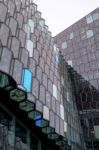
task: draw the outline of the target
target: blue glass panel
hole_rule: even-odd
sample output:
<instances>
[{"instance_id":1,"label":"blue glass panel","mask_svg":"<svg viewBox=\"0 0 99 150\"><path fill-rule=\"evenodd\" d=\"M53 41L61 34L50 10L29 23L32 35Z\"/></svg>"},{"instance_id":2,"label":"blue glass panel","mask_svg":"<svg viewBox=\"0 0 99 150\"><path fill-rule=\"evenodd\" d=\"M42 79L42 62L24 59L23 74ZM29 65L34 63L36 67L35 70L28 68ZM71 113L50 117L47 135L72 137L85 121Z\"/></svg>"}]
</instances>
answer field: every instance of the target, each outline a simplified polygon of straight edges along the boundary
<instances>
[{"instance_id":1,"label":"blue glass panel","mask_svg":"<svg viewBox=\"0 0 99 150\"><path fill-rule=\"evenodd\" d=\"M38 120L42 118L42 117L41 113L40 115L37 115L34 120Z\"/></svg>"},{"instance_id":2,"label":"blue glass panel","mask_svg":"<svg viewBox=\"0 0 99 150\"><path fill-rule=\"evenodd\" d=\"M22 76L22 85L26 88L27 92L31 92L32 82L32 74L30 70L28 69L23 69Z\"/></svg>"},{"instance_id":3,"label":"blue glass panel","mask_svg":"<svg viewBox=\"0 0 99 150\"><path fill-rule=\"evenodd\" d=\"M42 121L41 120L37 120L36 122L35 120L35 125L39 127L42 127Z\"/></svg>"}]
</instances>

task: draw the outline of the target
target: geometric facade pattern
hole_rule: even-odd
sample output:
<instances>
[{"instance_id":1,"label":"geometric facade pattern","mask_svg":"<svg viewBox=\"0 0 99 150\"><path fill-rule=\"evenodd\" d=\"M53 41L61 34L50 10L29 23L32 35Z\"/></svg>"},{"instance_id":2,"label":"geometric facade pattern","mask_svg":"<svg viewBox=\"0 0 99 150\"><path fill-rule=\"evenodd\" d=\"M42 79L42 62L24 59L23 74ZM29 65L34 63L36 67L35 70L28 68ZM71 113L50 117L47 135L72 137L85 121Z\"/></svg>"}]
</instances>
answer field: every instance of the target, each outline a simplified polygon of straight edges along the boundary
<instances>
[{"instance_id":1,"label":"geometric facade pattern","mask_svg":"<svg viewBox=\"0 0 99 150\"><path fill-rule=\"evenodd\" d=\"M70 66L74 68L76 75L77 73L81 76L79 78L75 77L75 84L78 95L76 95L76 100L78 109L85 138L86 144L87 149L99 149L99 140L98 136L99 116L99 111L98 113L99 105L99 8L98 8L77 22L66 29L65 30L54 37L54 41L57 46L61 51L65 60ZM88 82L87 84L83 83L81 85L77 84L77 80L81 80L85 80ZM80 78L83 77L83 79Z\"/></svg>"},{"instance_id":2,"label":"geometric facade pattern","mask_svg":"<svg viewBox=\"0 0 99 150\"><path fill-rule=\"evenodd\" d=\"M0 3L0 71L9 76L13 78L17 85L16 89L13 89L13 86L6 88L11 90L10 95L10 99L18 102L19 108L28 113L28 117L34 119L35 123L35 126L40 127L47 126L47 128L42 130L42 132L47 133L49 139L58 139L54 142L62 147L59 148L71 149L65 145L70 145L70 147L72 143L72 148L76 150L82 148L82 141L83 137L76 106L75 99L70 97L70 87L69 85L65 92L66 93L65 98L63 90L64 81L63 77L60 73L59 63L60 61L59 54L59 50L54 44L54 40L51 35L51 33L48 29L48 27L45 23L45 21L42 17L40 12L37 9L37 5L31 0L1 0ZM21 129L23 134L24 132L19 126L17 135L18 139ZM24 97L24 92L26 92L26 100L20 99ZM65 110L64 106L64 100L67 106ZM49 122L49 124L46 124L46 121ZM61 137L59 142L58 137ZM49 132L50 129L51 135ZM32 106L30 105L32 102Z\"/></svg>"}]
</instances>

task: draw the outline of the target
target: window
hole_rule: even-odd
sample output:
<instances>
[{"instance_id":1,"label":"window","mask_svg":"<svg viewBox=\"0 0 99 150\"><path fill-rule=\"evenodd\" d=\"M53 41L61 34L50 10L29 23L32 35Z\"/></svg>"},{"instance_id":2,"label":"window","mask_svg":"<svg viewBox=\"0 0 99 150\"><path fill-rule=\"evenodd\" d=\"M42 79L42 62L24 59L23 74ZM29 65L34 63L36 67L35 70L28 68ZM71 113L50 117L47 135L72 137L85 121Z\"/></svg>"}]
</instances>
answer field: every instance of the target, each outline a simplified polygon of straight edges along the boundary
<instances>
[{"instance_id":1,"label":"window","mask_svg":"<svg viewBox=\"0 0 99 150\"><path fill-rule=\"evenodd\" d=\"M69 102L70 101L69 92L67 92L67 101ZM68 108L69 108L69 107L68 106Z\"/></svg>"},{"instance_id":2,"label":"window","mask_svg":"<svg viewBox=\"0 0 99 150\"><path fill-rule=\"evenodd\" d=\"M43 118L47 120L49 120L49 108L45 106L43 108Z\"/></svg>"},{"instance_id":3,"label":"window","mask_svg":"<svg viewBox=\"0 0 99 150\"><path fill-rule=\"evenodd\" d=\"M74 33L72 31L70 34L70 39L73 39L74 37Z\"/></svg>"},{"instance_id":4,"label":"window","mask_svg":"<svg viewBox=\"0 0 99 150\"><path fill-rule=\"evenodd\" d=\"M87 15L86 18L87 24L89 24L93 22L93 19L91 14Z\"/></svg>"},{"instance_id":5,"label":"window","mask_svg":"<svg viewBox=\"0 0 99 150\"><path fill-rule=\"evenodd\" d=\"M72 60L68 60L67 62L69 66L70 65L72 67L73 67Z\"/></svg>"},{"instance_id":6,"label":"window","mask_svg":"<svg viewBox=\"0 0 99 150\"><path fill-rule=\"evenodd\" d=\"M66 41L62 43L62 49L63 49L67 48L67 44Z\"/></svg>"},{"instance_id":7,"label":"window","mask_svg":"<svg viewBox=\"0 0 99 150\"><path fill-rule=\"evenodd\" d=\"M91 38L93 35L93 30L87 30L86 33L87 38Z\"/></svg>"},{"instance_id":8,"label":"window","mask_svg":"<svg viewBox=\"0 0 99 150\"><path fill-rule=\"evenodd\" d=\"M39 23L42 28L42 32L44 29L45 22L42 18Z\"/></svg>"},{"instance_id":9,"label":"window","mask_svg":"<svg viewBox=\"0 0 99 150\"><path fill-rule=\"evenodd\" d=\"M60 115L63 120L64 120L64 109L63 105L60 104Z\"/></svg>"},{"instance_id":10,"label":"window","mask_svg":"<svg viewBox=\"0 0 99 150\"><path fill-rule=\"evenodd\" d=\"M99 125L95 125L94 128L95 136L98 140L99 138Z\"/></svg>"},{"instance_id":11,"label":"window","mask_svg":"<svg viewBox=\"0 0 99 150\"><path fill-rule=\"evenodd\" d=\"M33 42L31 40L27 40L26 44L26 48L29 52L29 57L32 57L33 55Z\"/></svg>"},{"instance_id":12,"label":"window","mask_svg":"<svg viewBox=\"0 0 99 150\"><path fill-rule=\"evenodd\" d=\"M95 13L91 16L93 16L93 19L94 21L99 19L99 13Z\"/></svg>"},{"instance_id":13,"label":"window","mask_svg":"<svg viewBox=\"0 0 99 150\"><path fill-rule=\"evenodd\" d=\"M32 74L30 70L28 69L23 69L22 76L22 84L25 88L27 91L27 92L31 92L32 84Z\"/></svg>"},{"instance_id":14,"label":"window","mask_svg":"<svg viewBox=\"0 0 99 150\"><path fill-rule=\"evenodd\" d=\"M55 58L57 64L61 63L60 62L60 56L58 55L56 55Z\"/></svg>"},{"instance_id":15,"label":"window","mask_svg":"<svg viewBox=\"0 0 99 150\"><path fill-rule=\"evenodd\" d=\"M27 34L27 39L30 39L30 33L31 29L29 25L27 24L24 25L24 30Z\"/></svg>"},{"instance_id":16,"label":"window","mask_svg":"<svg viewBox=\"0 0 99 150\"><path fill-rule=\"evenodd\" d=\"M54 84L53 87L53 95L57 100L57 88Z\"/></svg>"},{"instance_id":17,"label":"window","mask_svg":"<svg viewBox=\"0 0 99 150\"><path fill-rule=\"evenodd\" d=\"M28 22L29 25L31 29L31 33L35 32L34 31L34 24L33 20L29 19Z\"/></svg>"},{"instance_id":18,"label":"window","mask_svg":"<svg viewBox=\"0 0 99 150\"><path fill-rule=\"evenodd\" d=\"M67 132L67 122L64 122L64 132Z\"/></svg>"}]
</instances>

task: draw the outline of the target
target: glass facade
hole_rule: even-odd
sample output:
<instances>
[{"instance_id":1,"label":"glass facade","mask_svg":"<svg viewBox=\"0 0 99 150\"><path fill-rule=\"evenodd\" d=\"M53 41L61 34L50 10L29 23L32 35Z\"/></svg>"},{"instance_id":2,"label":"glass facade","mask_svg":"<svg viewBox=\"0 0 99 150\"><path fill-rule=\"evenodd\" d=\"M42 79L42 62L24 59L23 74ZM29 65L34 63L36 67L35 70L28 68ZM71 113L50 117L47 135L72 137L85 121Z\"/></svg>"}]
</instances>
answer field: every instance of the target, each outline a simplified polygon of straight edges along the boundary
<instances>
[{"instance_id":1,"label":"glass facade","mask_svg":"<svg viewBox=\"0 0 99 150\"><path fill-rule=\"evenodd\" d=\"M70 123L71 122L76 126L78 127L78 131L80 126L77 123L77 126L74 120L77 118L75 117L77 112L78 111L83 134L84 136L86 149L96 149L94 150L99 149L99 144L98 131L99 120L98 115L99 117L98 108L98 104L99 84L99 76L97 76L98 72L98 63L99 57L98 53L99 45L99 33L98 29L99 23L99 8L98 8L92 12L74 24L66 30L61 33L63 34L60 33L54 37L54 41L57 46L59 46L59 44L61 44L66 41L68 44L68 40L69 40L68 49L64 51L63 55L66 62L68 63L68 60L72 61L73 68L74 70L71 77L72 77L72 86L75 87L76 95L75 100L77 104L77 110L75 106L71 101L72 97L71 90L69 91L70 86L68 86L67 97L67 101L69 106L67 108L67 114L69 114L66 118L69 123L69 125L68 130L67 128L69 139L71 136L71 140L74 137L75 142L76 140L80 142L79 139L83 139L82 138L80 134L76 134L76 130L72 131ZM75 36L70 41L70 33L71 33L73 32ZM73 113L74 117L71 117L72 112L74 112L70 110L75 110L76 113ZM63 40L64 36L67 38ZM76 76L73 78L74 74ZM60 43L59 42L59 41L63 41ZM97 135L96 133L97 130Z\"/></svg>"},{"instance_id":2,"label":"glass facade","mask_svg":"<svg viewBox=\"0 0 99 150\"><path fill-rule=\"evenodd\" d=\"M32 86L32 74L30 70L28 69L23 69L22 76L22 83L23 87L28 91L26 92L31 92Z\"/></svg>"}]
</instances>

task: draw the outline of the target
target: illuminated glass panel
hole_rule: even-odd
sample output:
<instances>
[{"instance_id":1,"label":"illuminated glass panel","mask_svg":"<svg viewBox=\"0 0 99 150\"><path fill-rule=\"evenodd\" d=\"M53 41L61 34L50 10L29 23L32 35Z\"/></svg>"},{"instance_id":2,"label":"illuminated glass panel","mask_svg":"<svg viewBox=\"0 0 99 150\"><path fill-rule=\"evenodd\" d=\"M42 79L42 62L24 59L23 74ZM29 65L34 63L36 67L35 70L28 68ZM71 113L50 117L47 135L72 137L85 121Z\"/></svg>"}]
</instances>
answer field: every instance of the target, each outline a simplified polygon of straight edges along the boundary
<instances>
[{"instance_id":1,"label":"illuminated glass panel","mask_svg":"<svg viewBox=\"0 0 99 150\"><path fill-rule=\"evenodd\" d=\"M60 115L63 120L64 120L64 109L63 105L60 104Z\"/></svg>"},{"instance_id":2,"label":"illuminated glass panel","mask_svg":"<svg viewBox=\"0 0 99 150\"><path fill-rule=\"evenodd\" d=\"M73 39L74 37L74 33L72 31L70 34L70 39Z\"/></svg>"},{"instance_id":3,"label":"illuminated glass panel","mask_svg":"<svg viewBox=\"0 0 99 150\"><path fill-rule=\"evenodd\" d=\"M42 27L42 31L44 29L45 21L46 20L41 19L39 23L40 23L40 26Z\"/></svg>"},{"instance_id":4,"label":"illuminated glass panel","mask_svg":"<svg viewBox=\"0 0 99 150\"><path fill-rule=\"evenodd\" d=\"M36 122L35 120L35 125L39 127L42 127L42 121L41 120L37 120Z\"/></svg>"},{"instance_id":5,"label":"illuminated glass panel","mask_svg":"<svg viewBox=\"0 0 99 150\"><path fill-rule=\"evenodd\" d=\"M62 43L62 49L63 49L67 48L67 44L66 41Z\"/></svg>"},{"instance_id":6,"label":"illuminated glass panel","mask_svg":"<svg viewBox=\"0 0 99 150\"><path fill-rule=\"evenodd\" d=\"M89 24L93 22L93 19L91 14L87 15L86 18L87 24Z\"/></svg>"},{"instance_id":7,"label":"illuminated glass panel","mask_svg":"<svg viewBox=\"0 0 99 150\"><path fill-rule=\"evenodd\" d=\"M93 35L93 30L87 30L86 33L87 38L91 38Z\"/></svg>"},{"instance_id":8,"label":"illuminated glass panel","mask_svg":"<svg viewBox=\"0 0 99 150\"><path fill-rule=\"evenodd\" d=\"M61 59L59 55L56 55L55 58L57 64L59 64Z\"/></svg>"},{"instance_id":9,"label":"illuminated glass panel","mask_svg":"<svg viewBox=\"0 0 99 150\"><path fill-rule=\"evenodd\" d=\"M95 125L94 128L95 136L98 140L99 138L99 125Z\"/></svg>"},{"instance_id":10,"label":"illuminated glass panel","mask_svg":"<svg viewBox=\"0 0 99 150\"><path fill-rule=\"evenodd\" d=\"M45 106L43 108L43 118L47 120L49 120L49 108Z\"/></svg>"},{"instance_id":11,"label":"illuminated glass panel","mask_svg":"<svg viewBox=\"0 0 99 150\"><path fill-rule=\"evenodd\" d=\"M33 55L33 42L31 40L27 40L26 44L26 48L29 52L29 57L32 57Z\"/></svg>"},{"instance_id":12,"label":"illuminated glass panel","mask_svg":"<svg viewBox=\"0 0 99 150\"><path fill-rule=\"evenodd\" d=\"M68 60L67 62L69 66L70 65L72 68L73 66L72 60Z\"/></svg>"},{"instance_id":13,"label":"illuminated glass panel","mask_svg":"<svg viewBox=\"0 0 99 150\"><path fill-rule=\"evenodd\" d=\"M91 16L93 16L93 19L94 21L99 19L99 13L95 13Z\"/></svg>"},{"instance_id":14,"label":"illuminated glass panel","mask_svg":"<svg viewBox=\"0 0 99 150\"><path fill-rule=\"evenodd\" d=\"M34 21L30 19L29 19L28 23L31 29L31 33L35 32L34 31Z\"/></svg>"},{"instance_id":15,"label":"illuminated glass panel","mask_svg":"<svg viewBox=\"0 0 99 150\"><path fill-rule=\"evenodd\" d=\"M57 100L57 88L53 83L53 95Z\"/></svg>"},{"instance_id":16,"label":"illuminated glass panel","mask_svg":"<svg viewBox=\"0 0 99 150\"><path fill-rule=\"evenodd\" d=\"M28 69L23 69L22 76L22 84L25 88L27 91L27 92L31 92L32 82L32 74L30 70Z\"/></svg>"}]
</instances>

